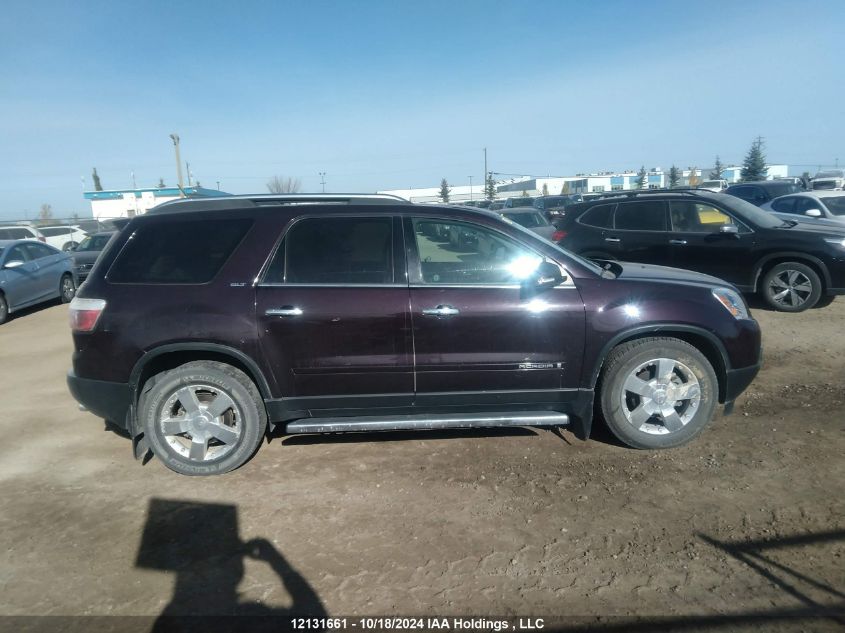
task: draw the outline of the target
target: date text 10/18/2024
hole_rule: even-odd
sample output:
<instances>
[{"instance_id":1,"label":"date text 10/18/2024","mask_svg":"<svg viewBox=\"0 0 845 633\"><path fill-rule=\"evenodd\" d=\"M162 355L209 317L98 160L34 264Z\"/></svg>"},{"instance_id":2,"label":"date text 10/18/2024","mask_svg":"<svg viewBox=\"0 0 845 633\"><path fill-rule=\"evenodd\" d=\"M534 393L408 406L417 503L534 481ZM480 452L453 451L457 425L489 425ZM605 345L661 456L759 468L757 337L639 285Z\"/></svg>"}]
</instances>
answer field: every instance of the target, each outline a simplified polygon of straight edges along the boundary
<instances>
[{"instance_id":1,"label":"date text 10/18/2024","mask_svg":"<svg viewBox=\"0 0 845 633\"><path fill-rule=\"evenodd\" d=\"M492 631L497 633L501 631L536 631L544 629L545 625L543 618L519 618L513 621L502 619L448 617L369 617L349 618L338 617L334 618L291 618L290 624L293 630L318 630L318 631L355 629L365 631L371 630L384 631L428 631L432 630L455 631Z\"/></svg>"}]
</instances>

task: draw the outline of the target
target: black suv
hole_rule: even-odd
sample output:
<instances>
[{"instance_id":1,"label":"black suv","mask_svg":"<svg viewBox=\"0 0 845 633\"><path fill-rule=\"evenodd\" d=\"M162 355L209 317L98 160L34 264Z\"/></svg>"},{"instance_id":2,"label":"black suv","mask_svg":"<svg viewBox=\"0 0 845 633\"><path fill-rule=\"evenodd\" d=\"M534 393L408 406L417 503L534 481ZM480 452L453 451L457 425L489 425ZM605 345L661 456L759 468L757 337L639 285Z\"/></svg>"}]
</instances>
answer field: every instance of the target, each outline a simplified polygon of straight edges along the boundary
<instances>
[{"instance_id":1,"label":"black suv","mask_svg":"<svg viewBox=\"0 0 845 633\"><path fill-rule=\"evenodd\" d=\"M746 182L730 185L723 193L738 197L758 207L778 197L785 195L801 192L805 190L793 181L777 180L757 181Z\"/></svg>"},{"instance_id":2,"label":"black suv","mask_svg":"<svg viewBox=\"0 0 845 633\"><path fill-rule=\"evenodd\" d=\"M648 190L607 195L599 199L570 207L560 228L564 235L559 242L565 248L594 260L621 260L676 267L702 272L725 280L744 292L759 292L771 307L779 311L797 312L829 303L835 295L845 294L845 230L783 220L733 196L701 190Z\"/></svg>"},{"instance_id":3,"label":"black suv","mask_svg":"<svg viewBox=\"0 0 845 633\"><path fill-rule=\"evenodd\" d=\"M666 448L688 442L708 424L718 403L731 403L752 381L760 364L760 332L738 291L706 275L635 264L599 266L565 251L497 213L457 206L415 205L389 196L237 196L167 203L131 220L107 245L70 307L75 352L68 382L75 399L92 412L124 428L134 440L136 457L151 451L171 469L191 475L219 474L240 466L254 453L268 429L281 424L288 433L307 433L504 426L570 426L579 437L588 438L596 404L613 433L634 448ZM457 246L449 241L453 229L468 237Z\"/></svg>"}]
</instances>

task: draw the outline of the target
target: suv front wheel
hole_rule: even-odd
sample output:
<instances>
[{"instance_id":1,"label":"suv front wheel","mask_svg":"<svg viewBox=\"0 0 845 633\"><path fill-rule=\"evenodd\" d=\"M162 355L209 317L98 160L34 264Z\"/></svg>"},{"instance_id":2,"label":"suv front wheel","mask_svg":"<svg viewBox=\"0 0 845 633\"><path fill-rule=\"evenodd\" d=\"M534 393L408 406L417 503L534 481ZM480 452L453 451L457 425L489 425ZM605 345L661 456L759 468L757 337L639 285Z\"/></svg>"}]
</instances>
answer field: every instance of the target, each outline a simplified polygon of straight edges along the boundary
<instances>
[{"instance_id":1,"label":"suv front wheel","mask_svg":"<svg viewBox=\"0 0 845 633\"><path fill-rule=\"evenodd\" d=\"M631 447L645 449L671 448L687 443L699 434L711 419L718 400L718 384L714 370L707 358L692 345L674 338L643 338L619 345L610 353L603 371L600 395L601 409L608 427L619 440Z\"/></svg>"},{"instance_id":2,"label":"suv front wheel","mask_svg":"<svg viewBox=\"0 0 845 633\"><path fill-rule=\"evenodd\" d=\"M208 361L195 361L156 375L147 381L139 401L138 416L153 453L170 469L185 475L208 475L221 474L238 468L254 454L263 438L267 423L267 418L262 399L255 385L245 373L229 365Z\"/></svg>"}]
</instances>

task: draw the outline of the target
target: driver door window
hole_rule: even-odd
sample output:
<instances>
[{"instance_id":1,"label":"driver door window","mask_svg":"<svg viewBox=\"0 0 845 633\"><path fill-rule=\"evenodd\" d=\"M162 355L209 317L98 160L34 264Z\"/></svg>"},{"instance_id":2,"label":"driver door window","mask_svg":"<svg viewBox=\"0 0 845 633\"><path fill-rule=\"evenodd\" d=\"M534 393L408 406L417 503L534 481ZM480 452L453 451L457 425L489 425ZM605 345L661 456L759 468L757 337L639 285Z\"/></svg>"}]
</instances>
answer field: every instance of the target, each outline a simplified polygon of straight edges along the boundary
<instances>
[{"instance_id":1,"label":"driver door window","mask_svg":"<svg viewBox=\"0 0 845 633\"><path fill-rule=\"evenodd\" d=\"M710 205L701 203L684 201L671 201L671 213L670 213L673 231L683 233L715 233L719 231L721 226L735 224L734 220L719 209Z\"/></svg>"},{"instance_id":2,"label":"driver door window","mask_svg":"<svg viewBox=\"0 0 845 633\"><path fill-rule=\"evenodd\" d=\"M518 284L528 278L542 261L542 257L496 232L477 225L447 222L443 220L413 219L413 228L419 259L419 282L426 285L505 285Z\"/></svg>"}]
</instances>

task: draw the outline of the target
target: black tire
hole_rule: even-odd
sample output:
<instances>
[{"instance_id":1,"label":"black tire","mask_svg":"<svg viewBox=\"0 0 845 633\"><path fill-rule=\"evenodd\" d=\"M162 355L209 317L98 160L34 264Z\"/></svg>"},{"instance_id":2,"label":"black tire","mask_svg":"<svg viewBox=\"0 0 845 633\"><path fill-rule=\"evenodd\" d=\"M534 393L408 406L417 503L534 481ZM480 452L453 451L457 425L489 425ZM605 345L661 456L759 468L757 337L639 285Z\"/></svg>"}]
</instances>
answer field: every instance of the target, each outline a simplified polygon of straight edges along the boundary
<instances>
[{"instance_id":1,"label":"black tire","mask_svg":"<svg viewBox=\"0 0 845 633\"><path fill-rule=\"evenodd\" d=\"M181 474L199 476L222 474L240 467L254 455L263 439L267 425L267 417L262 398L256 386L245 373L227 364L209 361L194 361L152 377L145 385L138 406L138 418L153 453L170 469ZM209 419L190 422L188 409L197 405L184 406L178 393L187 388L197 396L200 412L207 412L213 402L223 394L231 400L232 406L213 419L219 421L211 424ZM197 443L203 443L203 459L197 459L193 454L194 436L190 428L173 435L165 435L163 418L166 408L172 409L165 415L174 424L186 427L194 423L194 433L219 433L225 430L236 437L227 442L215 436ZM212 450L221 454L216 457Z\"/></svg>"},{"instance_id":2,"label":"black tire","mask_svg":"<svg viewBox=\"0 0 845 633\"><path fill-rule=\"evenodd\" d=\"M609 429L618 439L630 447L642 449L659 449L677 447L694 439L711 420L718 401L718 381L712 365L700 351L686 342L672 338L656 338L639 339L622 344L611 351L605 363L599 387L599 395L602 413ZM642 381L643 385L670 385L669 389L661 389L652 393L652 398L644 398L625 388L626 382L632 375ZM640 415L648 415L648 409L660 402L661 392L663 412L670 408L677 414L664 422L662 413L653 414L637 426L636 421ZM662 381L655 375L658 365L648 363L660 359L672 361L672 372L663 375L672 376L671 381ZM689 394L694 394L695 382L698 389L698 398L678 400L670 396L687 389ZM640 374L633 373L645 365Z\"/></svg>"},{"instance_id":3,"label":"black tire","mask_svg":"<svg viewBox=\"0 0 845 633\"><path fill-rule=\"evenodd\" d=\"M820 300L822 293L822 283L817 273L810 267L800 262L782 262L772 267L765 275L761 284L760 291L767 305L774 310L793 313L801 312L813 307ZM786 291L786 296L780 296Z\"/></svg>"},{"instance_id":4,"label":"black tire","mask_svg":"<svg viewBox=\"0 0 845 633\"><path fill-rule=\"evenodd\" d=\"M833 303L836 298L836 295L822 295L813 308L823 308L827 307Z\"/></svg>"},{"instance_id":5,"label":"black tire","mask_svg":"<svg viewBox=\"0 0 845 633\"><path fill-rule=\"evenodd\" d=\"M64 274L61 278L59 288L59 294L62 303L69 303L74 298L76 291L76 286L72 275L68 274Z\"/></svg>"},{"instance_id":6,"label":"black tire","mask_svg":"<svg viewBox=\"0 0 845 633\"><path fill-rule=\"evenodd\" d=\"M61 250L64 252L67 252L78 246L78 243L74 241L69 241L63 245Z\"/></svg>"},{"instance_id":7,"label":"black tire","mask_svg":"<svg viewBox=\"0 0 845 633\"><path fill-rule=\"evenodd\" d=\"M8 304L6 300L4 295L0 292L0 325L6 322L8 318L9 314Z\"/></svg>"}]
</instances>

